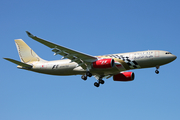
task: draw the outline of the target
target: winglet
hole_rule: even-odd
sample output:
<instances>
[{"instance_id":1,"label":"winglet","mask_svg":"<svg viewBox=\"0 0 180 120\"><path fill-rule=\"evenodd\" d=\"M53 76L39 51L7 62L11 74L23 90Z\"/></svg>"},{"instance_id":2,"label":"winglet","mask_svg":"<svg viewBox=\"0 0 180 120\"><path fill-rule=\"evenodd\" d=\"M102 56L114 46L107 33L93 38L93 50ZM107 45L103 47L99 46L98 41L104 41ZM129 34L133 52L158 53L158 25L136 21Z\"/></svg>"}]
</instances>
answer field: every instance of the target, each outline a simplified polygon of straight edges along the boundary
<instances>
[{"instance_id":1,"label":"winglet","mask_svg":"<svg viewBox=\"0 0 180 120\"><path fill-rule=\"evenodd\" d=\"M31 32L26 31L27 34L30 38L35 37L35 36L30 33Z\"/></svg>"},{"instance_id":2,"label":"winglet","mask_svg":"<svg viewBox=\"0 0 180 120\"><path fill-rule=\"evenodd\" d=\"M18 68L22 68L31 69L33 67L31 65L21 62L19 62L19 61L8 58L4 58L4 59L9 61L15 64L19 65Z\"/></svg>"}]
</instances>

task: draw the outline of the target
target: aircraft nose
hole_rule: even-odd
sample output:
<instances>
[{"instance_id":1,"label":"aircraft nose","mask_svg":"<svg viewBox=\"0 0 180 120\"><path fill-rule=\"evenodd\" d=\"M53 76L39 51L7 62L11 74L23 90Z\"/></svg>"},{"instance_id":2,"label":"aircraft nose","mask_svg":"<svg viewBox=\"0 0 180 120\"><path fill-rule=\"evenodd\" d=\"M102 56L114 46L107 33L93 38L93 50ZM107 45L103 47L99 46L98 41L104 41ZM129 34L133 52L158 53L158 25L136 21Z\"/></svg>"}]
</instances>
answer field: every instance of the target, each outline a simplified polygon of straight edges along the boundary
<instances>
[{"instance_id":1,"label":"aircraft nose","mask_svg":"<svg viewBox=\"0 0 180 120\"><path fill-rule=\"evenodd\" d=\"M174 55L173 55L174 60L178 57Z\"/></svg>"},{"instance_id":2,"label":"aircraft nose","mask_svg":"<svg viewBox=\"0 0 180 120\"><path fill-rule=\"evenodd\" d=\"M171 61L174 61L177 57L178 56L172 55L171 55L169 59L171 59Z\"/></svg>"}]
</instances>

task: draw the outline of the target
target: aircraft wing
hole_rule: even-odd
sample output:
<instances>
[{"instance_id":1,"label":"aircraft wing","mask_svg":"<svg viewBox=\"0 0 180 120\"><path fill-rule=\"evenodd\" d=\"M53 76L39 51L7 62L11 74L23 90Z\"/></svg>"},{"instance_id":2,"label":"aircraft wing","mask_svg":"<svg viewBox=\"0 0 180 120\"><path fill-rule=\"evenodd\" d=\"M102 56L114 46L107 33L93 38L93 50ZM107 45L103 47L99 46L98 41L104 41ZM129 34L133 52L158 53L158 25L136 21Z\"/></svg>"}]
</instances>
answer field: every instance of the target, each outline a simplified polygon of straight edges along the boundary
<instances>
[{"instance_id":1,"label":"aircraft wing","mask_svg":"<svg viewBox=\"0 0 180 120\"><path fill-rule=\"evenodd\" d=\"M58 45L54 43L44 40L35 36L30 33L31 32L26 31L26 32L30 38L31 38L49 47L53 49L52 51L56 54L53 55L57 55L58 54L63 56L63 58L67 58L71 60L71 62L75 62L79 64L78 65L84 68L86 68L89 62L90 63L91 63L97 60L97 57L96 57L86 54L80 52L67 48L60 45Z\"/></svg>"}]
</instances>

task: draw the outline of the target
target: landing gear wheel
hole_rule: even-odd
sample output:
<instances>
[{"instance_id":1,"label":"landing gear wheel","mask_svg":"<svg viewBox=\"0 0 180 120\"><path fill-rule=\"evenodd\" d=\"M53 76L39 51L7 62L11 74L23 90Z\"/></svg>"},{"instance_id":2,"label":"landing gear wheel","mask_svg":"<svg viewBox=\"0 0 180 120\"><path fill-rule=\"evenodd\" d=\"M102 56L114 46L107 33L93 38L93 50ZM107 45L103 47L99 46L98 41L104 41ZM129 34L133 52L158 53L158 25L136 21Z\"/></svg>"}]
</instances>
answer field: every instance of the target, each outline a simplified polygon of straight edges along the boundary
<instances>
[{"instance_id":1,"label":"landing gear wheel","mask_svg":"<svg viewBox=\"0 0 180 120\"><path fill-rule=\"evenodd\" d=\"M99 80L100 85L101 84L104 84L105 83L104 80Z\"/></svg>"},{"instance_id":2,"label":"landing gear wheel","mask_svg":"<svg viewBox=\"0 0 180 120\"><path fill-rule=\"evenodd\" d=\"M92 74L88 71L87 70L86 74L88 77L92 77Z\"/></svg>"},{"instance_id":3,"label":"landing gear wheel","mask_svg":"<svg viewBox=\"0 0 180 120\"><path fill-rule=\"evenodd\" d=\"M158 68L159 70L160 66L158 65L156 67L155 73L158 74L159 74Z\"/></svg>"},{"instance_id":4,"label":"landing gear wheel","mask_svg":"<svg viewBox=\"0 0 180 120\"><path fill-rule=\"evenodd\" d=\"M84 80L87 80L87 76L83 75L80 77Z\"/></svg>"},{"instance_id":5,"label":"landing gear wheel","mask_svg":"<svg viewBox=\"0 0 180 120\"><path fill-rule=\"evenodd\" d=\"M99 87L100 84L96 82L95 81L94 86Z\"/></svg>"},{"instance_id":6,"label":"landing gear wheel","mask_svg":"<svg viewBox=\"0 0 180 120\"><path fill-rule=\"evenodd\" d=\"M159 71L157 70L154 72L157 74L159 74Z\"/></svg>"}]
</instances>

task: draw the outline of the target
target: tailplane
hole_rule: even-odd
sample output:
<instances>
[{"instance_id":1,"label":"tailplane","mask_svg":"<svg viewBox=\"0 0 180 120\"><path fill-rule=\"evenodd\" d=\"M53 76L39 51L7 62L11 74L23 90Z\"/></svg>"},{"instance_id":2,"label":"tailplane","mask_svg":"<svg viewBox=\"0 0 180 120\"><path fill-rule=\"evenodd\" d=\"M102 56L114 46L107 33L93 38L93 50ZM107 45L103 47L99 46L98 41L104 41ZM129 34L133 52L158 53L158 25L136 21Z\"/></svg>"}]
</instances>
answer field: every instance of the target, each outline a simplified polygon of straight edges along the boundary
<instances>
[{"instance_id":1,"label":"tailplane","mask_svg":"<svg viewBox=\"0 0 180 120\"><path fill-rule=\"evenodd\" d=\"M36 61L46 61L42 59L27 45L22 39L16 39L15 41L16 45L19 55L21 62L26 63L30 63Z\"/></svg>"},{"instance_id":2,"label":"tailplane","mask_svg":"<svg viewBox=\"0 0 180 120\"><path fill-rule=\"evenodd\" d=\"M20 62L16 60L8 58L4 58L4 59L9 61L15 64L19 65L18 68L23 68L30 69L34 66L21 62Z\"/></svg>"}]
</instances>

